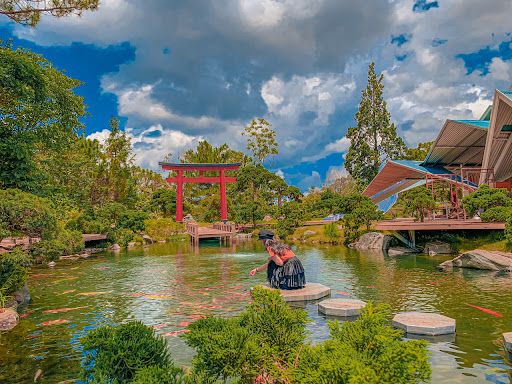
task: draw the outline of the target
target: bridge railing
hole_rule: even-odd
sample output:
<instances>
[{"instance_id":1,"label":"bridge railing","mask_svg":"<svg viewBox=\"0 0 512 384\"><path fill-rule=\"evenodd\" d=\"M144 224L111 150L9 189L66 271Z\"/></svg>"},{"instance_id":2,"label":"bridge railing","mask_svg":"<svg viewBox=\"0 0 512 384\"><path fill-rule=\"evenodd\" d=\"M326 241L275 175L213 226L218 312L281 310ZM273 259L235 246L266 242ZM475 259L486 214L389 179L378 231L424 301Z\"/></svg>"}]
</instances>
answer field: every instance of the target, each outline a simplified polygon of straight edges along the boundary
<instances>
[{"instance_id":1,"label":"bridge railing","mask_svg":"<svg viewBox=\"0 0 512 384\"><path fill-rule=\"evenodd\" d=\"M198 235L199 230L199 226L197 223L193 222L188 222L186 225L186 232L194 237Z\"/></svg>"},{"instance_id":2,"label":"bridge railing","mask_svg":"<svg viewBox=\"0 0 512 384\"><path fill-rule=\"evenodd\" d=\"M218 222L219 223L214 223L213 226L214 229L222 230L223 231L232 233L236 232L236 229L234 224L230 223L226 223Z\"/></svg>"}]
</instances>

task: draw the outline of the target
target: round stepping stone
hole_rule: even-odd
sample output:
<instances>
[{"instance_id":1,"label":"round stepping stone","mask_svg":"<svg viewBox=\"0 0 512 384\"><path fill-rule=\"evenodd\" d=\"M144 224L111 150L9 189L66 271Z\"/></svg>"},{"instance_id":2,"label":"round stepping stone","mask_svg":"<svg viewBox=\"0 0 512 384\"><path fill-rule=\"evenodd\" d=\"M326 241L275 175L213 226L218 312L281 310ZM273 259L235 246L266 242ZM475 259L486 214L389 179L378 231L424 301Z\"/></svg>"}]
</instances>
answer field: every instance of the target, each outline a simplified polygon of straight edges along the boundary
<instances>
[{"instance_id":1,"label":"round stepping stone","mask_svg":"<svg viewBox=\"0 0 512 384\"><path fill-rule=\"evenodd\" d=\"M366 302L360 300L352 299L335 298L325 300L319 303L318 308L319 312L328 315L342 317L354 317L359 315L361 310L366 306Z\"/></svg>"},{"instance_id":2,"label":"round stepping stone","mask_svg":"<svg viewBox=\"0 0 512 384\"><path fill-rule=\"evenodd\" d=\"M404 312L395 315L392 322L393 326L402 329L407 333L432 336L455 333L456 327L456 323L454 319L438 314L433 313L411 312Z\"/></svg>"},{"instance_id":3,"label":"round stepping stone","mask_svg":"<svg viewBox=\"0 0 512 384\"><path fill-rule=\"evenodd\" d=\"M290 302L311 301L317 300L326 296L330 296L331 292L331 289L321 284L317 283L307 283L305 287L301 289L291 290L282 290L280 291L283 298L286 302Z\"/></svg>"},{"instance_id":4,"label":"round stepping stone","mask_svg":"<svg viewBox=\"0 0 512 384\"><path fill-rule=\"evenodd\" d=\"M511 353L512 353L512 332L506 332L508 333L503 333L504 345L507 351Z\"/></svg>"}]
</instances>

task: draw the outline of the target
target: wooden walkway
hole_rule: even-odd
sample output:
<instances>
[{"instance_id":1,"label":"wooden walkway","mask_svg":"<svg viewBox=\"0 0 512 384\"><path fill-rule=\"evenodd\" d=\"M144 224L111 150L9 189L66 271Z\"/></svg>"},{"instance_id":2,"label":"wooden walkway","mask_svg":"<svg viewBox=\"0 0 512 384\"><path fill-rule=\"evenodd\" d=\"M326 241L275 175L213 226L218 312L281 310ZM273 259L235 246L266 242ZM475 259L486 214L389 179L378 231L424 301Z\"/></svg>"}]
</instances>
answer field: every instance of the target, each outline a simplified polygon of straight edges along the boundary
<instances>
[{"instance_id":1,"label":"wooden walkway","mask_svg":"<svg viewBox=\"0 0 512 384\"><path fill-rule=\"evenodd\" d=\"M234 224L215 223L210 227L200 227L197 223L193 222L186 223L186 232L190 235L191 239L194 243L198 243L200 239L207 239L218 238L220 241L229 239L230 243L236 234L236 229Z\"/></svg>"},{"instance_id":2,"label":"wooden walkway","mask_svg":"<svg viewBox=\"0 0 512 384\"><path fill-rule=\"evenodd\" d=\"M423 222L415 221L411 218L399 218L401 219L386 220L375 223L374 227L376 230L387 231L408 231L413 230L424 231L433 230L431 231L446 230L504 230L505 227L505 223L489 223L478 220L471 219L465 220L449 219L427 220Z\"/></svg>"}]
</instances>

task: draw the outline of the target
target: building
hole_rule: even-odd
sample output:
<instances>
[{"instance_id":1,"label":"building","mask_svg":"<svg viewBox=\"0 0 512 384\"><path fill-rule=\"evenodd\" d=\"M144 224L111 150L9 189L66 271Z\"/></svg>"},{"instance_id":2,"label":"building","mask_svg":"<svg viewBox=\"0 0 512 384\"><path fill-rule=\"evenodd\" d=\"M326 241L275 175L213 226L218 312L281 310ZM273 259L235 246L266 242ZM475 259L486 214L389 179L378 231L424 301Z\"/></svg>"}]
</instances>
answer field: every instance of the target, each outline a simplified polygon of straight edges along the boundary
<instances>
[{"instance_id":1,"label":"building","mask_svg":"<svg viewBox=\"0 0 512 384\"><path fill-rule=\"evenodd\" d=\"M443 183L453 190L450 205L458 211L460 196L475 190L482 184L487 184L492 187L512 189L512 90L495 90L492 105L488 107L479 120L447 120L438 135L427 156L423 161L389 160L381 168L379 172L363 193L369 197L386 212L396 201L399 193L421 185L434 188L435 183Z\"/></svg>"}]
</instances>

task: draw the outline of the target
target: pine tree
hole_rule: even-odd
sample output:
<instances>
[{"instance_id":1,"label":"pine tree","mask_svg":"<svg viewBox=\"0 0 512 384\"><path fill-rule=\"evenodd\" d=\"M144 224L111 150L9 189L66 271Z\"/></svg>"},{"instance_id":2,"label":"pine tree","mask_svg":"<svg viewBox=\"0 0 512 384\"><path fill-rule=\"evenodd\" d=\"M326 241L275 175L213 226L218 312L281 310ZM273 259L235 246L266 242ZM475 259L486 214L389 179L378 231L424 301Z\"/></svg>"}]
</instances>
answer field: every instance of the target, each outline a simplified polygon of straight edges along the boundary
<instances>
[{"instance_id":1,"label":"pine tree","mask_svg":"<svg viewBox=\"0 0 512 384\"><path fill-rule=\"evenodd\" d=\"M363 187L369 184L379 171L380 165L388 159L403 157L406 147L403 139L397 135L395 125L390 122L390 114L387 109L387 105L383 98L383 74L377 76L373 61L369 66L367 87L363 90L358 110L355 115L357 126L348 129L347 137L351 142L345 161L345 167L353 178Z\"/></svg>"}]
</instances>

